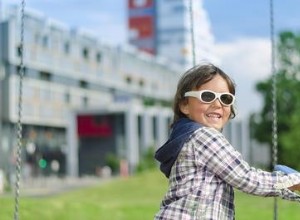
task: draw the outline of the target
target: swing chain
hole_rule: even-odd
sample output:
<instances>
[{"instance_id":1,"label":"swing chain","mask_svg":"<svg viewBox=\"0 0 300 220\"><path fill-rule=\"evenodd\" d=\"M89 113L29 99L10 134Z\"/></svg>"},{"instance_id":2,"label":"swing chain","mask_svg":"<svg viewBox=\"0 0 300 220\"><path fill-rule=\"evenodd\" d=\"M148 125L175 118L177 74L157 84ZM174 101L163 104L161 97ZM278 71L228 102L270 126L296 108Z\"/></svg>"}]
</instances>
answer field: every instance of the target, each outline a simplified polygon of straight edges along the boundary
<instances>
[{"instance_id":1,"label":"swing chain","mask_svg":"<svg viewBox=\"0 0 300 220\"><path fill-rule=\"evenodd\" d=\"M272 125L272 167L274 168L278 161L278 143L277 114L277 101L276 103L277 97L277 80L276 76L277 76L276 72L275 63L275 50L274 27L274 9L273 0L270 0L270 24L271 56L271 63L272 83L272 116L273 120ZM276 196L274 199L274 220L278 220L278 204Z\"/></svg>"},{"instance_id":2,"label":"swing chain","mask_svg":"<svg viewBox=\"0 0 300 220\"><path fill-rule=\"evenodd\" d=\"M193 66L197 65L196 64L195 46L195 42L194 29L194 13L193 4L193 0L190 0L189 3L190 19L190 26L191 30L190 28L191 34L191 46Z\"/></svg>"},{"instance_id":3,"label":"swing chain","mask_svg":"<svg viewBox=\"0 0 300 220\"><path fill-rule=\"evenodd\" d=\"M19 210L20 178L21 174L22 152L22 107L23 85L23 83L24 69L25 69L24 64L24 18L25 0L21 0L21 28L20 26L21 31L20 35L21 35L19 50L20 54L20 66L18 74L19 74L19 92L18 107L18 111L17 132L17 141L16 164L15 195L15 202L14 219L17 220L19 219Z\"/></svg>"},{"instance_id":4,"label":"swing chain","mask_svg":"<svg viewBox=\"0 0 300 220\"><path fill-rule=\"evenodd\" d=\"M276 101L277 93L277 80L276 76L275 59L275 48L274 29L274 17L273 2L274 1L270 0L270 20L271 30L270 28L271 34L270 32L271 40L271 63L272 81L272 102L273 122L272 132L273 158L273 167L277 164L278 156L277 158L278 153L278 149L277 148L278 144L277 125L277 105Z\"/></svg>"}]
</instances>

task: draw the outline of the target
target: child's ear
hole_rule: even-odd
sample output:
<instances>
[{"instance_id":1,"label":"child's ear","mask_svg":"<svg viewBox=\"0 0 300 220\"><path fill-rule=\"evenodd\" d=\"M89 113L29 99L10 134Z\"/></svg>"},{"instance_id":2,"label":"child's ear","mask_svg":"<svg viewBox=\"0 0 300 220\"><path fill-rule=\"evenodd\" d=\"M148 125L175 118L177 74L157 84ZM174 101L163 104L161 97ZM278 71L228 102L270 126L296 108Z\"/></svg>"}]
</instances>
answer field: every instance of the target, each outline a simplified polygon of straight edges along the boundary
<instances>
[{"instance_id":1,"label":"child's ear","mask_svg":"<svg viewBox=\"0 0 300 220\"><path fill-rule=\"evenodd\" d=\"M185 102L181 103L179 107L181 112L186 115L190 114L189 113L189 109L187 103L188 102Z\"/></svg>"}]
</instances>

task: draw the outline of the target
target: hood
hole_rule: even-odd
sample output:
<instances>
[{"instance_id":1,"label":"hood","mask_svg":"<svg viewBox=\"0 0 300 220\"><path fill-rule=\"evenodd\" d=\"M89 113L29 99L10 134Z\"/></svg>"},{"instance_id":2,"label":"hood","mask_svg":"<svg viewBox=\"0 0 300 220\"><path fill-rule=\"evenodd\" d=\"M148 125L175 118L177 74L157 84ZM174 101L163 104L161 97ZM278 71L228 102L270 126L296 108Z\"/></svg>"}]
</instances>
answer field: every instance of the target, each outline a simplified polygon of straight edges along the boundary
<instances>
[{"instance_id":1,"label":"hood","mask_svg":"<svg viewBox=\"0 0 300 220\"><path fill-rule=\"evenodd\" d=\"M187 118L183 118L181 119L180 119L173 125L168 141L156 151L155 155L155 159L159 161L160 163L160 170L164 173L166 177L169 177L171 170L172 167L177 158L177 157L181 150L188 137L196 130L203 126L202 125L198 123Z\"/></svg>"}]
</instances>

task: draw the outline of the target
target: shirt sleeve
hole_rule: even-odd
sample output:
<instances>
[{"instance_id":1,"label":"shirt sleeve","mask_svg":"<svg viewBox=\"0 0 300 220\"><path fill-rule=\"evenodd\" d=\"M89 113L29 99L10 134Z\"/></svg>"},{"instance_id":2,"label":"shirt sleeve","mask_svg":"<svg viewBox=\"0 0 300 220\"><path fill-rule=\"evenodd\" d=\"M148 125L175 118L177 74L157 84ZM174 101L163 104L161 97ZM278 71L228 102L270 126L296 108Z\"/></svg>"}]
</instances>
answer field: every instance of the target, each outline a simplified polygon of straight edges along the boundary
<instances>
[{"instance_id":1,"label":"shirt sleeve","mask_svg":"<svg viewBox=\"0 0 300 220\"><path fill-rule=\"evenodd\" d=\"M196 160L197 166L204 166L218 177L232 186L244 192L255 195L266 196L281 196L283 199L300 201L300 196L285 187L287 183L294 185L300 183L300 174L291 174L287 175L280 172L268 172L252 167L245 161L243 159L240 153L236 151L223 135L223 134L215 129L205 127L200 129L196 133L195 143L198 158Z\"/></svg>"}]
</instances>

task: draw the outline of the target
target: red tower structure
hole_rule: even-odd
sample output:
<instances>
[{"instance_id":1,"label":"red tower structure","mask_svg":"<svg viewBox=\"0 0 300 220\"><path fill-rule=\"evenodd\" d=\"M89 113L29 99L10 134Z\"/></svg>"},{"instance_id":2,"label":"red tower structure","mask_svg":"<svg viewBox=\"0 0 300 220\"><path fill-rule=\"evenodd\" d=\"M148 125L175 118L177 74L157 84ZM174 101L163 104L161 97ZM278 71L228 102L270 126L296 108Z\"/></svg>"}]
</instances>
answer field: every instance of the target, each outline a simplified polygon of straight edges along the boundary
<instances>
[{"instance_id":1,"label":"red tower structure","mask_svg":"<svg viewBox=\"0 0 300 220\"><path fill-rule=\"evenodd\" d=\"M129 43L135 46L140 50L145 51L151 54L156 54L156 42L155 44L156 39L155 10L155 0L128 0L128 10L129 14L128 18L129 38Z\"/></svg>"}]
</instances>

